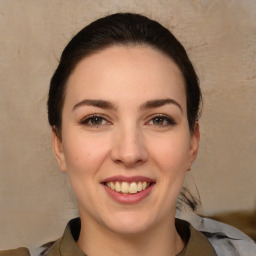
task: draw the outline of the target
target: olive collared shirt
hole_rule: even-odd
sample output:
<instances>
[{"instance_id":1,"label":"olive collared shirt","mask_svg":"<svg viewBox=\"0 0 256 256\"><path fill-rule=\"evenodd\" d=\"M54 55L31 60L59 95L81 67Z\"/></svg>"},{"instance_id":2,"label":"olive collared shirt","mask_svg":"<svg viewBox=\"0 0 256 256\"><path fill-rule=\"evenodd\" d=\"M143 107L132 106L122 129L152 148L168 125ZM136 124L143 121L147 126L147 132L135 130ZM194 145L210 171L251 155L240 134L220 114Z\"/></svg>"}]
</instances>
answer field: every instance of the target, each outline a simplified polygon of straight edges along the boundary
<instances>
[{"instance_id":1,"label":"olive collared shirt","mask_svg":"<svg viewBox=\"0 0 256 256\"><path fill-rule=\"evenodd\" d=\"M183 220L176 219L176 227L179 234L186 244L185 248L176 256L218 256L208 240L202 233L196 230L187 222ZM79 236L81 225L80 218L76 218L71 220L68 224L66 228L62 237L56 241L53 245L45 255L50 256L86 256L82 250L77 246L76 241ZM25 248L17 248L19 249L4 251L0 252L0 256L30 256L29 251Z\"/></svg>"},{"instance_id":2,"label":"olive collared shirt","mask_svg":"<svg viewBox=\"0 0 256 256\"><path fill-rule=\"evenodd\" d=\"M187 244L185 248L176 256L215 256L217 255L214 250L212 246L205 236L198 231L193 228L189 223L183 220L176 219L176 227L180 236ZM80 219L77 218L70 221L68 225L65 230L64 234L52 247L46 255L49 256L66 256L70 255L77 256L86 256L79 248L76 243L79 235L81 226Z\"/></svg>"}]
</instances>

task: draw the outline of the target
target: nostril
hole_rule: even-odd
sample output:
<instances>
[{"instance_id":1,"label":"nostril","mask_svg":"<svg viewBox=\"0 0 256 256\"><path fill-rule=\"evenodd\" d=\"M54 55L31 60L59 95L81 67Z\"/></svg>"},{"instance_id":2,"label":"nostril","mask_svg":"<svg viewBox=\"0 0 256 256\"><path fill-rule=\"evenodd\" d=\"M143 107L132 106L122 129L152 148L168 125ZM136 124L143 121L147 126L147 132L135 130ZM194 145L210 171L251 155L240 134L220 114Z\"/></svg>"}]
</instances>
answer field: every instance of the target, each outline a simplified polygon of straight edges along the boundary
<instances>
[{"instance_id":1,"label":"nostril","mask_svg":"<svg viewBox=\"0 0 256 256\"><path fill-rule=\"evenodd\" d=\"M142 159L133 159L121 158L123 159L114 160L115 163L121 165L123 165L127 167L133 167L144 163L145 161Z\"/></svg>"},{"instance_id":2,"label":"nostril","mask_svg":"<svg viewBox=\"0 0 256 256\"><path fill-rule=\"evenodd\" d=\"M121 164L121 163L127 166L131 166L144 162L147 158L147 152L141 136L139 135L137 129L135 132L135 128L131 131L132 130L127 130L122 133L122 137L120 133L119 136L115 137L114 144L111 150L111 154L112 160L116 163Z\"/></svg>"}]
</instances>

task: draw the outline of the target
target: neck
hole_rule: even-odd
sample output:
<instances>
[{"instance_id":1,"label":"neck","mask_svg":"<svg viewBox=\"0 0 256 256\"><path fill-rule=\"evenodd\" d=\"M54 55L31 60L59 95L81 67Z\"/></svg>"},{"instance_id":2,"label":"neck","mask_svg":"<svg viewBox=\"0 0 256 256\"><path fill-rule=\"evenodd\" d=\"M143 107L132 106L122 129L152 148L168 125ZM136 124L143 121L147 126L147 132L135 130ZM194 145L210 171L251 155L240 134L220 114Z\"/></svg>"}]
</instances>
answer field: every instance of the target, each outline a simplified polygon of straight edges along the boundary
<instances>
[{"instance_id":1,"label":"neck","mask_svg":"<svg viewBox=\"0 0 256 256\"><path fill-rule=\"evenodd\" d=\"M99 256L103 255L107 256L132 255L136 256L143 255L147 256L158 255L165 256L176 255L184 248L184 244L177 232L175 226L175 218L168 219L168 223L159 223L156 226L139 233L133 234L116 233L104 227L93 221L88 221L88 216L86 219L86 224L81 216L81 230L79 238L77 242L79 248L86 254L92 256Z\"/></svg>"}]
</instances>

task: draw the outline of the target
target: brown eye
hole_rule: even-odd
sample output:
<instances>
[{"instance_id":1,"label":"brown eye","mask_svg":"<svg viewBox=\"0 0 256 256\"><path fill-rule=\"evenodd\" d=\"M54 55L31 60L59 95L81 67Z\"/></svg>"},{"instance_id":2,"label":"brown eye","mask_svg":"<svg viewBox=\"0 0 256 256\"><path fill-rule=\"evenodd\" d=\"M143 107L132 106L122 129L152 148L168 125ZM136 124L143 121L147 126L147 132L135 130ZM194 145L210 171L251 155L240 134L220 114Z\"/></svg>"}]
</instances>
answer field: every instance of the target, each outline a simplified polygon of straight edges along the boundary
<instances>
[{"instance_id":1,"label":"brown eye","mask_svg":"<svg viewBox=\"0 0 256 256\"><path fill-rule=\"evenodd\" d=\"M93 126L97 127L99 126L108 124L108 122L105 118L101 116L94 115L92 116L87 117L81 121L81 124L84 125L90 126L94 127Z\"/></svg>"},{"instance_id":2,"label":"brown eye","mask_svg":"<svg viewBox=\"0 0 256 256\"><path fill-rule=\"evenodd\" d=\"M88 123L90 123L92 125L101 125L103 122L103 118L101 117L94 117L90 118L90 119Z\"/></svg>"},{"instance_id":3,"label":"brown eye","mask_svg":"<svg viewBox=\"0 0 256 256\"><path fill-rule=\"evenodd\" d=\"M150 120L149 124L157 126L165 126L174 125L175 123L175 122L172 118L165 116L156 116Z\"/></svg>"},{"instance_id":4,"label":"brown eye","mask_svg":"<svg viewBox=\"0 0 256 256\"><path fill-rule=\"evenodd\" d=\"M164 124L166 120L164 118L160 117L157 117L152 120L154 125L163 125Z\"/></svg>"}]
</instances>

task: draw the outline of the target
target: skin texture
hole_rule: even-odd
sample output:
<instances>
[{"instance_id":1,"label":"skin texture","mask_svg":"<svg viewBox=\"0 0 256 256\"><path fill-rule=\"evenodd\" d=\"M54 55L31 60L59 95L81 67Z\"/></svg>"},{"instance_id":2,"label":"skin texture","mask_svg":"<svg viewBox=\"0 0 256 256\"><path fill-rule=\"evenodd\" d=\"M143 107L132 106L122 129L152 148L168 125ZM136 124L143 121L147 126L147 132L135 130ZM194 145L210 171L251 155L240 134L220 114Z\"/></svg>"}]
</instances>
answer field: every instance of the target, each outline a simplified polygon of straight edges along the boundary
<instances>
[{"instance_id":1,"label":"skin texture","mask_svg":"<svg viewBox=\"0 0 256 256\"><path fill-rule=\"evenodd\" d=\"M72 188L76 196L82 224L78 245L83 251L90 255L123 255L176 255L185 246L176 232L174 223L175 217L175 205L177 197L182 186L186 172L196 157L198 148L199 136L198 125L192 135L189 129L187 118L185 86L182 74L174 62L168 57L148 46L113 46L85 58L78 64L68 80L66 93L62 116L62 140L53 132L53 146L56 158L61 169L68 174ZM148 196L136 203L128 204L117 202L107 193L102 181L115 175L121 175L126 177L143 176L154 180L155 184ZM173 100L161 106L144 106L149 101L167 99ZM81 103L85 100L100 100L109 102L100 106L94 106ZM98 119L90 116L101 115Z\"/></svg>"}]
</instances>

